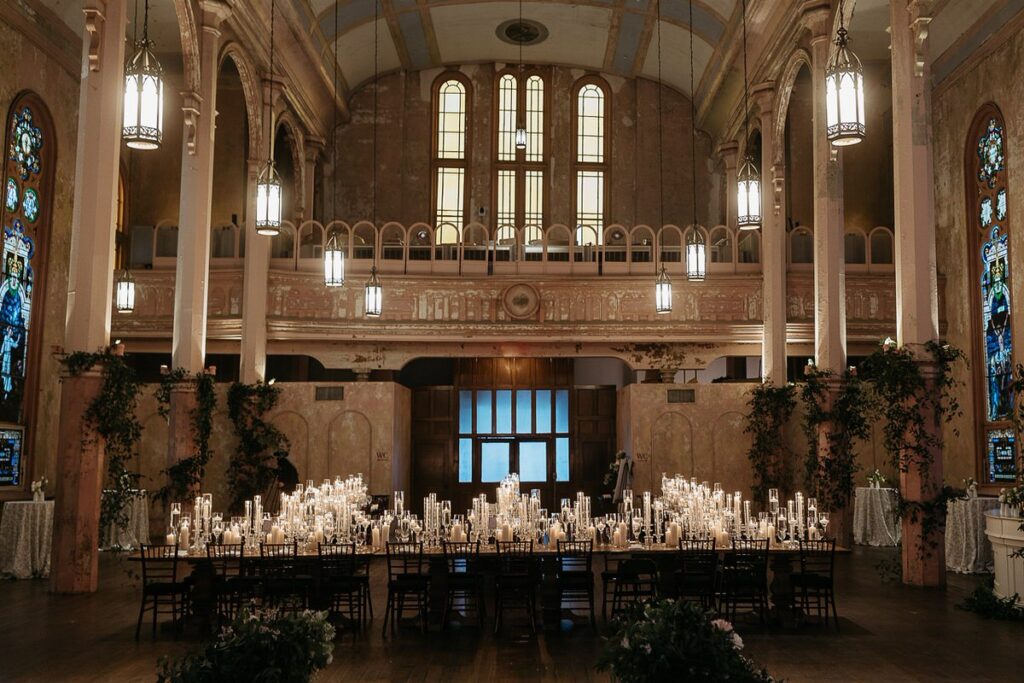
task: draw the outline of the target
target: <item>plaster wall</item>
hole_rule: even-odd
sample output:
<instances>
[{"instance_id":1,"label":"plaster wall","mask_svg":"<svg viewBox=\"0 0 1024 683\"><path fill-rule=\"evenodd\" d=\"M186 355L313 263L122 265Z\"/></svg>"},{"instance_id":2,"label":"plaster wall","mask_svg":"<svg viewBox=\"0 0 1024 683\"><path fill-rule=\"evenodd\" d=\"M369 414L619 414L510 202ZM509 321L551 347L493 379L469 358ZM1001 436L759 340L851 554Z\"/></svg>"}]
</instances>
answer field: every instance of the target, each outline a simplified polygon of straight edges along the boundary
<instances>
[{"instance_id":1,"label":"plaster wall","mask_svg":"<svg viewBox=\"0 0 1024 683\"><path fill-rule=\"evenodd\" d=\"M969 129L979 108L990 101L1002 111L1006 127L1007 168L1010 181L1008 203L1011 239L1011 293L1019 303L1024 295L1024 250L1015 239L1021 228L1016 222L1018 216L1024 216L1024 192L1016 191L1019 179L1024 178L1024 82L1012 76L1024 70L1024 33L1009 33L1005 40L985 43L963 67L941 83L934 92L932 104L936 210L936 253L939 272L946 277L946 296L940 300L940 317L947 321L945 336L948 342L968 352L968 362L956 365L955 377L963 383L961 398L964 414L945 427L944 471L946 480L955 485L968 476L980 479L982 454L975 405L979 390L973 368L981 333L972 326L971 312L979 297L979 285L971 278L970 230L974 229L973 218L966 215L965 154L973 153L975 141L968 147ZM1023 361L1019 346L1024 337L1024 320L1017 314L1012 321L1013 334L1018 346L1016 362Z\"/></svg>"},{"instance_id":2,"label":"plaster wall","mask_svg":"<svg viewBox=\"0 0 1024 683\"><path fill-rule=\"evenodd\" d=\"M44 48L7 22L0 13L0 90L0 106L5 128L12 102L20 92L30 90L38 94L50 111L54 126L54 138L44 144L54 144L56 165L53 188L52 218L46 258L47 293L45 302L36 301L32 334L41 335L35 342L40 344L38 383L35 396L26 396L26 401L37 401L36 424L28 426L34 433L32 452L26 454L25 492L30 481L45 476L52 482L56 480L56 456L60 399L59 364L50 350L63 345L64 335L77 138L79 74L62 66L55 47Z\"/></svg>"}]
</instances>

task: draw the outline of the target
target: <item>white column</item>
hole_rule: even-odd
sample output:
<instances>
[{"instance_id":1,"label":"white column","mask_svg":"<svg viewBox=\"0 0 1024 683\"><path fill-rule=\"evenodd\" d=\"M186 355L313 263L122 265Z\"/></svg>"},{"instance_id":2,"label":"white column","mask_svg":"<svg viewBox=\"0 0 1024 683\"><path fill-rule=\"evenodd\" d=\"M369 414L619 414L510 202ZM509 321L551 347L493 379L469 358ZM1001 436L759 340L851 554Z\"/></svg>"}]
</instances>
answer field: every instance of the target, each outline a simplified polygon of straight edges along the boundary
<instances>
[{"instance_id":1,"label":"white column","mask_svg":"<svg viewBox=\"0 0 1024 683\"><path fill-rule=\"evenodd\" d=\"M929 17L919 15L921 3L914 0L893 0L891 4L891 41L893 114L894 197L896 250L897 341L902 345L920 345L939 338L935 232L930 71L926 39Z\"/></svg>"},{"instance_id":2,"label":"white column","mask_svg":"<svg viewBox=\"0 0 1024 683\"><path fill-rule=\"evenodd\" d=\"M71 239L71 252L67 297L65 349L69 351L95 351L109 343L111 319L116 217L123 109L126 9L124 0L90 0L85 3L86 26L84 33Z\"/></svg>"},{"instance_id":3,"label":"white column","mask_svg":"<svg viewBox=\"0 0 1024 683\"><path fill-rule=\"evenodd\" d=\"M258 158L249 160L248 167L246 198L246 219L242 228L246 231L246 244L243 275L242 327L240 362L240 380L244 383L252 383L265 378L267 331L266 325L270 238L258 235L255 230L256 184L259 170L265 162Z\"/></svg>"},{"instance_id":4,"label":"white column","mask_svg":"<svg viewBox=\"0 0 1024 683\"><path fill-rule=\"evenodd\" d=\"M719 153L722 157L726 178L726 211L725 224L735 235L737 228L737 174L738 142L730 141L719 146ZM735 257L738 245L734 243L733 248Z\"/></svg>"},{"instance_id":5,"label":"white column","mask_svg":"<svg viewBox=\"0 0 1024 683\"><path fill-rule=\"evenodd\" d=\"M172 346L172 364L194 373L203 369L206 348L207 298L209 272L210 228L213 175L217 80L219 71L220 23L230 13L230 7L218 0L204 0L200 3L203 14L202 34L200 38L200 93L184 93L184 119L177 261Z\"/></svg>"},{"instance_id":6,"label":"white column","mask_svg":"<svg viewBox=\"0 0 1024 683\"><path fill-rule=\"evenodd\" d=\"M845 369L846 358L845 283L843 192L842 162L826 137L826 115L825 74L831 42L832 15L828 2L822 3L810 3L803 16L804 24L811 34L813 118L814 220L815 345L816 364L819 368L839 374Z\"/></svg>"},{"instance_id":7,"label":"white column","mask_svg":"<svg viewBox=\"0 0 1024 683\"><path fill-rule=\"evenodd\" d=\"M785 384L787 377L786 346L786 277L784 213L776 203L777 183L782 180L774 174L782 170L774 167L776 147L781 142L776 139L774 124L774 104L775 96L774 83L765 83L754 88L754 97L759 109L762 150L760 163L762 186L762 237L761 241L763 280L763 311L762 376L764 381L779 385Z\"/></svg>"}]
</instances>

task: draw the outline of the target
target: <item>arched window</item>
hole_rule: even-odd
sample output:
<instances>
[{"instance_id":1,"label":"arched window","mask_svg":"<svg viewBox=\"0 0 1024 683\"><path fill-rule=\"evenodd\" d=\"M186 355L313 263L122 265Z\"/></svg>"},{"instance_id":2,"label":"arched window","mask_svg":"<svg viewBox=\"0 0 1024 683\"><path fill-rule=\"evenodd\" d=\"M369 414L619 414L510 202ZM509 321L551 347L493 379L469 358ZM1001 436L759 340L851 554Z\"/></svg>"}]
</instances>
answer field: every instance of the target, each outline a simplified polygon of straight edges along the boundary
<instances>
[{"instance_id":1,"label":"arched window","mask_svg":"<svg viewBox=\"0 0 1024 683\"><path fill-rule=\"evenodd\" d=\"M447 223L461 228L466 222L468 194L466 186L469 140L467 124L469 120L469 84L461 74L446 74L439 78L435 90L435 125L433 157L434 173L434 186L435 226Z\"/></svg>"},{"instance_id":2,"label":"arched window","mask_svg":"<svg viewBox=\"0 0 1024 683\"><path fill-rule=\"evenodd\" d=\"M540 74L521 74L518 78L515 72L506 71L499 74L496 84L497 113L495 179L495 226L545 225L544 197L545 135L545 82ZM520 126L526 129L526 149L517 149L516 131Z\"/></svg>"},{"instance_id":3,"label":"arched window","mask_svg":"<svg viewBox=\"0 0 1024 683\"><path fill-rule=\"evenodd\" d=\"M31 92L15 98L7 119L4 168L5 193L0 215L3 232L0 291L0 487L22 485L22 453L28 451L23 426L31 421L35 401L25 399L35 395L39 335L35 330L43 304L45 277L44 272L47 241L50 229L55 152L55 141L50 115L40 99Z\"/></svg>"},{"instance_id":4,"label":"arched window","mask_svg":"<svg viewBox=\"0 0 1024 683\"><path fill-rule=\"evenodd\" d=\"M575 135L575 176L576 226L590 226L601 239L603 235L608 203L606 185L609 166L608 161L608 123L610 119L606 85L597 78L587 77L578 82L574 89L573 108Z\"/></svg>"},{"instance_id":5,"label":"arched window","mask_svg":"<svg viewBox=\"0 0 1024 683\"><path fill-rule=\"evenodd\" d=\"M976 117L968 143L966 169L968 220L973 255L971 259L976 291L977 324L975 349L978 385L982 447L980 451L986 459L981 468L985 483L1015 482L1018 472L1013 418L1014 414L1013 379L1014 357L1012 330L1011 281L1009 243L1011 228L1007 197L1008 190L1006 136L1002 117L995 105L985 105Z\"/></svg>"}]
</instances>

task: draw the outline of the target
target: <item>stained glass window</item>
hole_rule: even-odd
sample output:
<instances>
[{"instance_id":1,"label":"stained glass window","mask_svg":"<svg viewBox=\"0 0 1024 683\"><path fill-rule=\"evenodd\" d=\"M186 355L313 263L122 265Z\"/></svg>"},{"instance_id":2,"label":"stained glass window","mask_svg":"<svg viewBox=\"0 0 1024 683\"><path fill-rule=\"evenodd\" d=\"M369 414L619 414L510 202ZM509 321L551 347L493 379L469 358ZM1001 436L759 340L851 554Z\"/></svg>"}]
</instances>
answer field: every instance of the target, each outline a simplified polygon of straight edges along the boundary
<instances>
[{"instance_id":1,"label":"stained glass window","mask_svg":"<svg viewBox=\"0 0 1024 683\"><path fill-rule=\"evenodd\" d=\"M1007 204L1008 180L1006 166L1005 131L1001 117L994 107L988 106L980 114L972 134L975 151L971 156L968 176L977 191L969 192L971 221L975 225L973 247L980 316L980 326L977 347L982 432L980 436L984 461L981 466L986 484L1014 481L1018 472L1015 434L1013 427L1014 398L1013 391L1014 350L1012 328L1013 309L1011 287L1010 228Z\"/></svg>"},{"instance_id":2,"label":"stained glass window","mask_svg":"<svg viewBox=\"0 0 1024 683\"><path fill-rule=\"evenodd\" d=\"M450 76L440 81L436 91L435 106L434 194L435 198L435 226L446 224L453 226L460 234L465 222L466 202L466 163L468 149L469 91L467 83L460 77Z\"/></svg>"},{"instance_id":3,"label":"stained glass window","mask_svg":"<svg viewBox=\"0 0 1024 683\"><path fill-rule=\"evenodd\" d=\"M575 152L576 170L576 244L592 242L603 245L605 214L607 207L607 194L605 190L607 171L606 161L607 157L606 122L609 116L606 90L602 84L589 80L577 86L575 93L575 106L576 148Z\"/></svg>"},{"instance_id":4,"label":"stained glass window","mask_svg":"<svg viewBox=\"0 0 1024 683\"><path fill-rule=\"evenodd\" d=\"M29 388L34 380L34 369L30 365L32 343L38 343L33 326L33 312L38 284L37 268L43 261L40 255L41 240L47 235L45 222L50 195L53 167L48 113L35 95L29 93L16 100L7 120L5 152L5 191L0 213L2 240L0 247L0 486L18 486L22 485L24 429L20 426L26 423L27 404L25 397L34 394Z\"/></svg>"},{"instance_id":5,"label":"stained glass window","mask_svg":"<svg viewBox=\"0 0 1024 683\"><path fill-rule=\"evenodd\" d=\"M540 75L506 71L498 75L495 95L498 105L498 124L496 128L496 142L497 154L494 166L495 192L495 230L508 226L544 225L543 194L545 159L544 155L545 117L544 78ZM516 148L517 128L526 128L525 149Z\"/></svg>"}]
</instances>

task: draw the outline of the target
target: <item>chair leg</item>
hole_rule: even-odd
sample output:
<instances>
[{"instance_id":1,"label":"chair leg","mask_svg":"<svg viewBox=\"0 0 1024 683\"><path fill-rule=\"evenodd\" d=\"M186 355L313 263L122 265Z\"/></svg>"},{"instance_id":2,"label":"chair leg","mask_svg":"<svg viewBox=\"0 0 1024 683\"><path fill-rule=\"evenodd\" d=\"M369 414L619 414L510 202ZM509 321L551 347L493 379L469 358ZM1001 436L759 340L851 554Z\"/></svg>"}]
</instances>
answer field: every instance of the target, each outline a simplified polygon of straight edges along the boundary
<instances>
[{"instance_id":1,"label":"chair leg","mask_svg":"<svg viewBox=\"0 0 1024 683\"><path fill-rule=\"evenodd\" d=\"M135 640L138 641L143 617L145 612L146 600L144 596L141 602L140 607L135 634Z\"/></svg>"},{"instance_id":2,"label":"chair leg","mask_svg":"<svg viewBox=\"0 0 1024 683\"><path fill-rule=\"evenodd\" d=\"M386 602L385 608L384 619L382 627L382 638L386 636L390 612L392 608L392 604L393 596L391 590L389 589Z\"/></svg>"}]
</instances>

